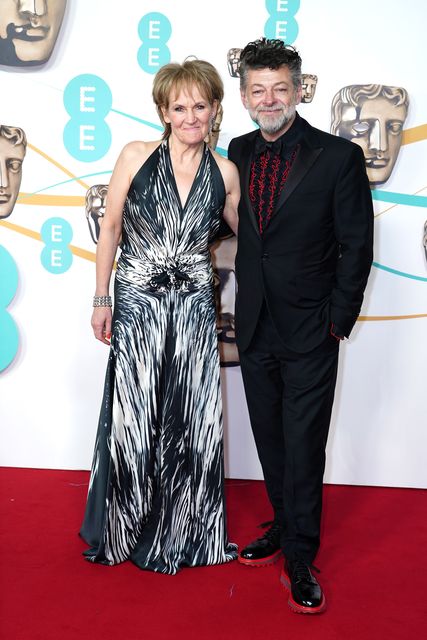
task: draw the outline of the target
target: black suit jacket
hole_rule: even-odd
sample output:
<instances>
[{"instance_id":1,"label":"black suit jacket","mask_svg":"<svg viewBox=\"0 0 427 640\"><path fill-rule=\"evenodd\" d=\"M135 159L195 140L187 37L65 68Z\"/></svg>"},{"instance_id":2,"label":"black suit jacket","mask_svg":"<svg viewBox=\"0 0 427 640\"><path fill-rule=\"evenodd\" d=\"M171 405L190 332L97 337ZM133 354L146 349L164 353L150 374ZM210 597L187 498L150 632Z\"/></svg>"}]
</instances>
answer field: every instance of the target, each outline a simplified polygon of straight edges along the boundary
<instances>
[{"instance_id":1,"label":"black suit jacket","mask_svg":"<svg viewBox=\"0 0 427 640\"><path fill-rule=\"evenodd\" d=\"M316 129L301 119L304 131L299 149L273 215L264 233L260 235L248 193L249 177L255 139L258 134L256 130L232 140L229 145L228 156L239 168L242 193L239 209L238 249L236 259L236 276L238 288L235 315L237 344L242 351L248 347L254 332L264 298L283 344L298 353L308 352L320 344L326 337L332 322L348 337L359 313L372 260L373 232L373 206L363 152L359 146L347 140Z\"/></svg>"}]
</instances>

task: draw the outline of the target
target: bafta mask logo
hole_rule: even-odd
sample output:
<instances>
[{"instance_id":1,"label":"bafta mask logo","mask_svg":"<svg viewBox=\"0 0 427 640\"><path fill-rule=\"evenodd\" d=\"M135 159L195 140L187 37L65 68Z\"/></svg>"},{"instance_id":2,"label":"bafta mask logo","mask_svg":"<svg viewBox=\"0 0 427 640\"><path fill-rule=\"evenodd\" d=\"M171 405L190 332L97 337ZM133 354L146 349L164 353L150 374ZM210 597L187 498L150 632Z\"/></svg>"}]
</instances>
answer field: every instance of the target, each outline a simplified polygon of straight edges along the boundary
<instances>
[{"instance_id":1,"label":"bafta mask logo","mask_svg":"<svg viewBox=\"0 0 427 640\"><path fill-rule=\"evenodd\" d=\"M376 85L352 85L344 87L334 96L332 104L332 119L331 132L357 143L363 150L365 157L367 172L371 186L383 184L389 179L397 158L401 144L403 126L408 113L409 99L406 90L398 86Z\"/></svg>"},{"instance_id":2,"label":"bafta mask logo","mask_svg":"<svg viewBox=\"0 0 427 640\"><path fill-rule=\"evenodd\" d=\"M216 149L219 137L220 130L221 124L223 117L223 109L221 103L218 107L216 115L211 124L210 130L208 134L205 139L205 142L214 150Z\"/></svg>"},{"instance_id":3,"label":"bafta mask logo","mask_svg":"<svg viewBox=\"0 0 427 640\"><path fill-rule=\"evenodd\" d=\"M229 72L232 77L239 77L239 70L240 56L242 49L240 48L230 48L227 54L227 64Z\"/></svg>"},{"instance_id":4,"label":"bafta mask logo","mask_svg":"<svg viewBox=\"0 0 427 640\"><path fill-rule=\"evenodd\" d=\"M301 78L302 90L301 103L311 103L314 97L316 89L318 79L317 75L303 73Z\"/></svg>"},{"instance_id":5,"label":"bafta mask logo","mask_svg":"<svg viewBox=\"0 0 427 640\"><path fill-rule=\"evenodd\" d=\"M91 237L95 244L99 241L100 226L105 212L107 200L108 185L102 184L91 186L86 194L85 203L85 213L88 224Z\"/></svg>"},{"instance_id":6,"label":"bafta mask logo","mask_svg":"<svg viewBox=\"0 0 427 640\"><path fill-rule=\"evenodd\" d=\"M217 310L217 322L218 344L220 356L220 362L222 367L239 366L239 358L235 338L235 315L234 308L236 293L235 262L235 258L237 247L237 241L236 236L232 235L221 238L211 248L212 264L213 262Z\"/></svg>"},{"instance_id":7,"label":"bafta mask logo","mask_svg":"<svg viewBox=\"0 0 427 640\"><path fill-rule=\"evenodd\" d=\"M0 124L0 219L8 217L12 212L17 199L22 178L22 166L26 150L27 143L24 131L18 127L12 127Z\"/></svg>"},{"instance_id":8,"label":"bafta mask logo","mask_svg":"<svg viewBox=\"0 0 427 640\"><path fill-rule=\"evenodd\" d=\"M47 62L54 48L62 22L66 6L67 0L1 0L0 15L0 64L10 66L31 66L40 65Z\"/></svg>"}]
</instances>

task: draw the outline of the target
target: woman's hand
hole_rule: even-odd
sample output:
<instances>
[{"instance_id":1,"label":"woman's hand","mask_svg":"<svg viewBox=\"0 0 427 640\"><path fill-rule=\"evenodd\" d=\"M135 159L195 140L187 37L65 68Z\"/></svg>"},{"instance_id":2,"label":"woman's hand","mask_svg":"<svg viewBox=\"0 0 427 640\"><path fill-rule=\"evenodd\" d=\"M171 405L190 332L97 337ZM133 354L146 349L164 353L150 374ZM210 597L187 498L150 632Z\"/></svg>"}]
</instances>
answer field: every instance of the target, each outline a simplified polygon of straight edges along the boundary
<instances>
[{"instance_id":1,"label":"woman's hand","mask_svg":"<svg viewBox=\"0 0 427 640\"><path fill-rule=\"evenodd\" d=\"M95 337L103 343L110 346L112 320L112 312L111 307L95 307L93 311L91 322Z\"/></svg>"}]
</instances>

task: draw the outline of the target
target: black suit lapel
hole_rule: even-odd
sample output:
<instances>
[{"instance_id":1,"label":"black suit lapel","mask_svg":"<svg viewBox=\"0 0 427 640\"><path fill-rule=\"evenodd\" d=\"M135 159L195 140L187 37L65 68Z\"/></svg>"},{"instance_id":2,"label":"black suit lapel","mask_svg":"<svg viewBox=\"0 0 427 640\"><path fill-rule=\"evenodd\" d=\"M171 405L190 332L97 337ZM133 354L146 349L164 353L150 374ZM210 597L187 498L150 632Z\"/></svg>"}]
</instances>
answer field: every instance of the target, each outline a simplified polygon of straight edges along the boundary
<instances>
[{"instance_id":1,"label":"black suit lapel","mask_svg":"<svg viewBox=\"0 0 427 640\"><path fill-rule=\"evenodd\" d=\"M289 173L289 175L280 195L275 210L274 217L313 165L323 149L322 147L313 149L307 146L302 142L296 156Z\"/></svg>"},{"instance_id":2,"label":"black suit lapel","mask_svg":"<svg viewBox=\"0 0 427 640\"><path fill-rule=\"evenodd\" d=\"M254 139L257 135L257 131L251 132L242 147L241 156L241 177L242 197L251 222L259 235L259 229L257 225L255 216L249 195L250 173L253 156L254 143Z\"/></svg>"}]
</instances>

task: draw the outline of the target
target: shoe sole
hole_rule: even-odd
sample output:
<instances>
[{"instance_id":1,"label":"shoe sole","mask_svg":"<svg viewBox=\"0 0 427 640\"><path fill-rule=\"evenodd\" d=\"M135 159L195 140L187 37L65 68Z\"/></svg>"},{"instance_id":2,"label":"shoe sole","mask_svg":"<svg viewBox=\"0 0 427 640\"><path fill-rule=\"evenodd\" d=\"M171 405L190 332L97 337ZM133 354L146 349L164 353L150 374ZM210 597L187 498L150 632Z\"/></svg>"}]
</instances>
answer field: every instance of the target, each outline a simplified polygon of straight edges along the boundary
<instances>
[{"instance_id":1,"label":"shoe sole","mask_svg":"<svg viewBox=\"0 0 427 640\"><path fill-rule=\"evenodd\" d=\"M273 554L269 556L255 560L251 560L240 556L237 557L238 562L246 566L256 567L260 567L267 566L274 564L282 555L281 549Z\"/></svg>"},{"instance_id":2,"label":"shoe sole","mask_svg":"<svg viewBox=\"0 0 427 640\"><path fill-rule=\"evenodd\" d=\"M323 613L326 609L326 600L324 595L322 592L322 600L320 604L316 607L306 607L297 603L292 596L291 588L291 584L288 575L282 570L280 577L280 581L283 587L287 590L289 594L288 605L293 612L301 614L318 614Z\"/></svg>"}]
</instances>

